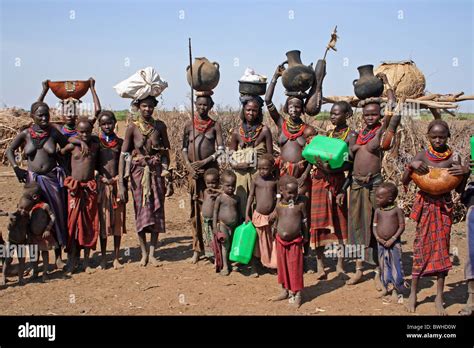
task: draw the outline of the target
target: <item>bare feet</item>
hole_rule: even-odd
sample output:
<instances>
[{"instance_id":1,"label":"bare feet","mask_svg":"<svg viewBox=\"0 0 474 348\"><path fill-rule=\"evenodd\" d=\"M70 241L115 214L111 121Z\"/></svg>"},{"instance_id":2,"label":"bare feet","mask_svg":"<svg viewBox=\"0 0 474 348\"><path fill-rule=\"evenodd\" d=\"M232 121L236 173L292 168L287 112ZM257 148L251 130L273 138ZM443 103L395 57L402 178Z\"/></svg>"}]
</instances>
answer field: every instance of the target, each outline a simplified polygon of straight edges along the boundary
<instances>
[{"instance_id":1,"label":"bare feet","mask_svg":"<svg viewBox=\"0 0 474 348\"><path fill-rule=\"evenodd\" d=\"M149 259L150 265L154 266L155 267L160 267L161 265L159 261L153 256L150 256Z\"/></svg>"},{"instance_id":2,"label":"bare feet","mask_svg":"<svg viewBox=\"0 0 474 348\"><path fill-rule=\"evenodd\" d=\"M466 305L463 309L459 311L459 314L462 316L474 316L474 307Z\"/></svg>"},{"instance_id":3,"label":"bare feet","mask_svg":"<svg viewBox=\"0 0 474 348\"><path fill-rule=\"evenodd\" d=\"M145 267L147 265L148 261L148 257L146 256L142 256L141 260L139 264L140 267Z\"/></svg>"},{"instance_id":4,"label":"bare feet","mask_svg":"<svg viewBox=\"0 0 474 348\"><path fill-rule=\"evenodd\" d=\"M0 278L0 286L5 286L6 284L6 279L2 278L1 280Z\"/></svg>"},{"instance_id":5,"label":"bare feet","mask_svg":"<svg viewBox=\"0 0 474 348\"><path fill-rule=\"evenodd\" d=\"M199 258L199 252L195 251L194 251L193 255L190 261L191 264L196 264L198 262Z\"/></svg>"},{"instance_id":6,"label":"bare feet","mask_svg":"<svg viewBox=\"0 0 474 348\"><path fill-rule=\"evenodd\" d=\"M272 297L272 301L281 301L289 298L289 294L288 290L284 289L282 289L281 293L277 296L273 298Z\"/></svg>"},{"instance_id":7,"label":"bare feet","mask_svg":"<svg viewBox=\"0 0 474 348\"><path fill-rule=\"evenodd\" d=\"M435 301L435 306L437 314L441 316L446 316L447 314L446 310L445 309L443 304L443 300L442 296L436 296Z\"/></svg>"},{"instance_id":8,"label":"bare feet","mask_svg":"<svg viewBox=\"0 0 474 348\"><path fill-rule=\"evenodd\" d=\"M231 273L230 272L228 268L223 268L220 272L219 274L222 276L227 276Z\"/></svg>"},{"instance_id":9,"label":"bare feet","mask_svg":"<svg viewBox=\"0 0 474 348\"><path fill-rule=\"evenodd\" d=\"M98 268L98 269L102 270L106 270L106 261L105 259L106 258L102 259Z\"/></svg>"},{"instance_id":10,"label":"bare feet","mask_svg":"<svg viewBox=\"0 0 474 348\"><path fill-rule=\"evenodd\" d=\"M336 267L336 271L337 275L344 274L345 274L344 268L341 266L337 265Z\"/></svg>"},{"instance_id":11,"label":"bare feet","mask_svg":"<svg viewBox=\"0 0 474 348\"><path fill-rule=\"evenodd\" d=\"M95 273L96 270L89 266L86 266L84 270L84 272L88 274L92 274Z\"/></svg>"},{"instance_id":12,"label":"bare feet","mask_svg":"<svg viewBox=\"0 0 474 348\"><path fill-rule=\"evenodd\" d=\"M383 287L380 276L380 272L381 271L377 270L373 273L375 273L374 280L374 285L377 291L382 291Z\"/></svg>"},{"instance_id":13,"label":"bare feet","mask_svg":"<svg viewBox=\"0 0 474 348\"><path fill-rule=\"evenodd\" d=\"M118 259L115 259L113 262L113 267L115 270L124 268L124 267L120 262Z\"/></svg>"},{"instance_id":14,"label":"bare feet","mask_svg":"<svg viewBox=\"0 0 474 348\"><path fill-rule=\"evenodd\" d=\"M25 280L23 279L19 279L18 282L19 287L20 286L24 286L25 284Z\"/></svg>"},{"instance_id":15,"label":"bare feet","mask_svg":"<svg viewBox=\"0 0 474 348\"><path fill-rule=\"evenodd\" d=\"M65 268L66 264L63 262L61 258L57 258L55 264L57 269L62 270Z\"/></svg>"},{"instance_id":16,"label":"bare feet","mask_svg":"<svg viewBox=\"0 0 474 348\"><path fill-rule=\"evenodd\" d=\"M301 293L299 292L289 298L289 303L293 305L297 308L299 308L300 307L302 302Z\"/></svg>"},{"instance_id":17,"label":"bare feet","mask_svg":"<svg viewBox=\"0 0 474 348\"><path fill-rule=\"evenodd\" d=\"M410 294L410 295L407 302L406 308L409 313L415 313L416 309L416 305L417 299L416 294Z\"/></svg>"},{"instance_id":18,"label":"bare feet","mask_svg":"<svg viewBox=\"0 0 474 348\"><path fill-rule=\"evenodd\" d=\"M388 293L387 289L384 287L383 287L381 292L379 293L377 297L380 298L381 298L387 295Z\"/></svg>"},{"instance_id":19,"label":"bare feet","mask_svg":"<svg viewBox=\"0 0 474 348\"><path fill-rule=\"evenodd\" d=\"M327 279L327 273L323 270L316 272L316 279L319 280L323 280Z\"/></svg>"},{"instance_id":20,"label":"bare feet","mask_svg":"<svg viewBox=\"0 0 474 348\"><path fill-rule=\"evenodd\" d=\"M258 278L259 276L259 274L256 266L252 264L251 269L250 277L254 278Z\"/></svg>"},{"instance_id":21,"label":"bare feet","mask_svg":"<svg viewBox=\"0 0 474 348\"><path fill-rule=\"evenodd\" d=\"M43 273L42 278L42 282L47 282L49 279L49 277L47 273Z\"/></svg>"},{"instance_id":22,"label":"bare feet","mask_svg":"<svg viewBox=\"0 0 474 348\"><path fill-rule=\"evenodd\" d=\"M358 284L361 280L363 273L362 275L362 270L360 270L358 269L353 277L349 279L346 283L348 285L353 285Z\"/></svg>"}]
</instances>

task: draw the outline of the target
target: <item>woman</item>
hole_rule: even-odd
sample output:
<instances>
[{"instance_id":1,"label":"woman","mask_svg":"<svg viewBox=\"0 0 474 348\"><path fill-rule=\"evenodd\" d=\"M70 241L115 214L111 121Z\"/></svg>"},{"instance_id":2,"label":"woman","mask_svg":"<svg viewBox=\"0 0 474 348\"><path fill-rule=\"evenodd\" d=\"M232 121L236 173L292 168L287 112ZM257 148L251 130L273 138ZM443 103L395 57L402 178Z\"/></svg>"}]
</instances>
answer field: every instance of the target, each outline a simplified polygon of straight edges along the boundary
<instances>
[{"instance_id":1,"label":"woman","mask_svg":"<svg viewBox=\"0 0 474 348\"><path fill-rule=\"evenodd\" d=\"M342 251L342 247L347 241L347 222L348 214L347 201L345 197L345 190L348 183L345 186L346 178L344 172L352 169L352 163L348 158L341 168L331 169L327 162L323 162L319 159L312 174L311 195L311 213L310 236L310 246L316 250L317 264L317 279L321 279L326 278L323 261L324 251L325 247L335 243L339 245L338 253ZM347 118L352 117L352 107L346 102L336 102L331 109L330 116L330 121L336 127L328 132L327 136L333 138L344 140L349 146L356 142L357 134L347 124ZM338 255L338 260L336 270L337 273L343 273L343 259L342 255Z\"/></svg>"},{"instance_id":2,"label":"woman","mask_svg":"<svg viewBox=\"0 0 474 348\"><path fill-rule=\"evenodd\" d=\"M233 130L230 141L229 148L233 152L230 163L237 177L236 193L240 201L240 209L241 217L245 217L245 213L248 195L250 190L252 179L257 170L257 161L259 157L265 153L272 155L273 146L271 130L263 124L263 114L262 110L263 104L263 100L258 96L245 95L239 98L242 104L242 109L240 113L241 124L238 128Z\"/></svg>"},{"instance_id":3,"label":"woman","mask_svg":"<svg viewBox=\"0 0 474 348\"><path fill-rule=\"evenodd\" d=\"M149 96L133 103L138 110L137 119L129 124L126 131L121 151L119 166L119 195L121 200L125 202L128 200L127 193L127 184L124 179L129 179L134 201L135 220L142 256L139 266L146 266L148 262L154 266L159 266L159 262L154 256L159 233L165 233L164 190L164 181L161 163L162 155L168 151L170 147L166 126L164 122L156 120L152 117L154 109L158 103L155 97ZM146 243L146 232L151 234L150 248L148 254ZM130 161L130 173L125 173L126 161Z\"/></svg>"},{"instance_id":4,"label":"woman","mask_svg":"<svg viewBox=\"0 0 474 348\"><path fill-rule=\"evenodd\" d=\"M452 265L449 254L450 238L453 204L450 192L440 195L432 195L420 190L416 196L410 216L417 224L413 250L413 261L411 290L407 306L408 312L415 312L416 308L418 282L420 277L436 275L437 279L437 294L435 300L435 306L438 315L446 315L443 303L443 291L445 278ZM448 124L441 120L433 120L428 127L428 139L430 143L427 149L418 153L412 162L408 164L403 175L402 182L407 186L411 179L411 174L415 172L420 175L427 174L431 167L438 168L448 168L449 174L457 176L461 175L465 177L455 190L459 193L463 192L470 170L468 165L463 166L458 155L455 155L447 143L450 133Z\"/></svg>"},{"instance_id":5,"label":"woman","mask_svg":"<svg viewBox=\"0 0 474 348\"><path fill-rule=\"evenodd\" d=\"M55 128L50 125L50 117L49 108L47 104L43 102L35 102L31 107L31 117L33 118L34 124L27 129L18 134L7 150L7 157L14 170L19 182L29 182L34 181L38 182L41 187L44 196L47 202L52 209L55 215L54 232L55 237L60 247L55 249L55 262L58 269L63 269L65 265L61 258L61 246L65 246L67 242L66 192L63 186L63 181L65 177L64 169L58 165L57 159L59 154L58 146L63 147L67 145L67 139ZM20 169L15 160L15 151L24 145L28 166L28 170Z\"/></svg>"},{"instance_id":6,"label":"woman","mask_svg":"<svg viewBox=\"0 0 474 348\"><path fill-rule=\"evenodd\" d=\"M305 108L303 99L299 97L288 97L284 107L284 112L290 116L286 119L281 116L272 102L275 86L279 77L281 76L285 69L282 65L279 65L276 70L267 90L265 97L265 102L271 117L277 126L279 131L278 144L280 148L280 155L275 164L279 167L281 177L286 174L295 177L298 181L298 194L309 196L310 179L309 174L311 167L307 161L302 158L302 151L306 143L305 130L314 128L304 123L301 117L304 113Z\"/></svg>"}]
</instances>

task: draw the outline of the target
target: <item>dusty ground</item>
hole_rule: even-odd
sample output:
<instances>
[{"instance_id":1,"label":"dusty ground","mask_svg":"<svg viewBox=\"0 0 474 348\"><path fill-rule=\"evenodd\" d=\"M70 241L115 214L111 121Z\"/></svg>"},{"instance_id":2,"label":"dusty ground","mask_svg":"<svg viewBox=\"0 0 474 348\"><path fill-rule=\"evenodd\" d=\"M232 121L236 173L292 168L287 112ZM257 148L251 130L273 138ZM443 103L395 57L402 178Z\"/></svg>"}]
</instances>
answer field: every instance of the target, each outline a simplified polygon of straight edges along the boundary
<instances>
[{"instance_id":1,"label":"dusty ground","mask_svg":"<svg viewBox=\"0 0 474 348\"><path fill-rule=\"evenodd\" d=\"M201 262L196 265L189 264L188 260L191 255L191 230L187 216L189 203L185 194L177 194L166 201L166 213L167 233L161 236L159 252L161 267L139 268L139 248L134 228L132 204L128 204L127 234L123 239L123 259L126 268L119 270L109 269L91 274L79 273L67 278L59 271L54 271L48 284L30 281L23 287L18 287L16 278L11 278L6 288L0 290L0 314L9 315L167 315L189 314L202 315L290 315L294 314L317 315L404 315L404 305L388 303L386 299L377 298L370 272L366 272L364 278L369 280L355 286L344 286L344 280L334 276L335 263L328 261L329 279L324 281L316 281L314 274L305 274L304 305L297 311L286 302L272 303L267 299L279 292L276 275L265 274L256 279L248 277L248 272L233 273L227 278L214 273L213 265ZM445 299L448 314L455 315L461 308L466 299L466 287L463 281L463 263L466 253L465 225L461 223L453 227L451 245L458 249L461 265L454 266L447 279ZM17 203L21 188L14 177L4 177L0 177L0 209L12 210ZM434 278L422 279L417 314L434 314ZM404 235L404 266L406 273L410 274L414 225L410 222ZM0 218L0 231L5 231L8 218ZM347 262L346 267L348 272L354 272L354 262ZM0 166L0 173L11 172L10 168ZM96 267L99 259L97 250L93 256ZM108 251L111 259L112 240L109 240Z\"/></svg>"}]
</instances>

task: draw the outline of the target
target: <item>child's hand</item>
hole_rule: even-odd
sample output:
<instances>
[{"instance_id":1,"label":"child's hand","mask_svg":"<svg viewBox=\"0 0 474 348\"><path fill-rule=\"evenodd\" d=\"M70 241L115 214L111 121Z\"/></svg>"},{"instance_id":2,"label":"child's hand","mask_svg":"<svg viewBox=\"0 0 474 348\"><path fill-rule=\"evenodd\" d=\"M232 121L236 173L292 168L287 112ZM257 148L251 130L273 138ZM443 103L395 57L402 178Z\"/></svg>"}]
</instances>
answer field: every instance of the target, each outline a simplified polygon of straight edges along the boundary
<instances>
[{"instance_id":1,"label":"child's hand","mask_svg":"<svg viewBox=\"0 0 474 348\"><path fill-rule=\"evenodd\" d=\"M344 203L345 194L344 193L340 193L338 194L337 194L336 198L336 202L338 206L342 207Z\"/></svg>"},{"instance_id":2,"label":"child's hand","mask_svg":"<svg viewBox=\"0 0 474 348\"><path fill-rule=\"evenodd\" d=\"M83 156L87 156L89 153L89 146L83 141L78 138L77 138L80 142L81 149L81 153Z\"/></svg>"},{"instance_id":3,"label":"child's hand","mask_svg":"<svg viewBox=\"0 0 474 348\"><path fill-rule=\"evenodd\" d=\"M49 238L51 236L51 232L48 230L47 230L43 233L42 238L44 239Z\"/></svg>"},{"instance_id":4,"label":"child's hand","mask_svg":"<svg viewBox=\"0 0 474 348\"><path fill-rule=\"evenodd\" d=\"M247 215L245 219L245 223L247 223L251 221L251 218Z\"/></svg>"},{"instance_id":5,"label":"child's hand","mask_svg":"<svg viewBox=\"0 0 474 348\"><path fill-rule=\"evenodd\" d=\"M385 241L384 245L386 248L390 248L393 244L394 243L394 239L392 238L388 239L390 240Z\"/></svg>"},{"instance_id":6,"label":"child's hand","mask_svg":"<svg viewBox=\"0 0 474 348\"><path fill-rule=\"evenodd\" d=\"M273 211L269 216L269 224L273 224L275 221L277 216L276 215L276 211Z\"/></svg>"}]
</instances>

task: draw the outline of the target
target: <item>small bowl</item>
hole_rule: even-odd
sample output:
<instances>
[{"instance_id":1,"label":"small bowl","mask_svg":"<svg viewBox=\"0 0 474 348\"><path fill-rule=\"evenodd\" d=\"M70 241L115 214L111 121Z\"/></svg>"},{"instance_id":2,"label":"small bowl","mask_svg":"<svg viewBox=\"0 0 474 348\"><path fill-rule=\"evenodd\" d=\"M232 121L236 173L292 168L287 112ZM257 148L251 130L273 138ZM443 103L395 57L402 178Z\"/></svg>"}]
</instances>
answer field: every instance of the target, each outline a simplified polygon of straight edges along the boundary
<instances>
[{"instance_id":1,"label":"small bowl","mask_svg":"<svg viewBox=\"0 0 474 348\"><path fill-rule=\"evenodd\" d=\"M241 94L254 95L263 95L266 93L266 89L267 83L265 82L254 82L242 81L238 81L239 83L239 91Z\"/></svg>"},{"instance_id":2,"label":"small bowl","mask_svg":"<svg viewBox=\"0 0 474 348\"><path fill-rule=\"evenodd\" d=\"M56 97L63 100L70 98L79 99L84 96L87 92L90 86L90 82L88 80L84 81L49 81L48 84L49 87Z\"/></svg>"}]
</instances>

